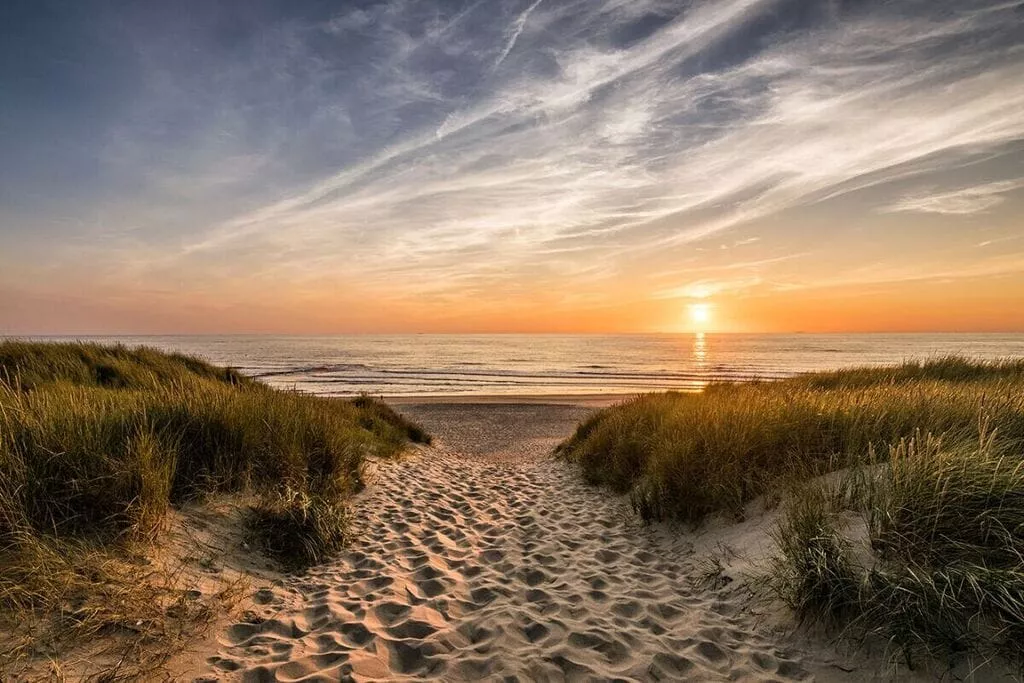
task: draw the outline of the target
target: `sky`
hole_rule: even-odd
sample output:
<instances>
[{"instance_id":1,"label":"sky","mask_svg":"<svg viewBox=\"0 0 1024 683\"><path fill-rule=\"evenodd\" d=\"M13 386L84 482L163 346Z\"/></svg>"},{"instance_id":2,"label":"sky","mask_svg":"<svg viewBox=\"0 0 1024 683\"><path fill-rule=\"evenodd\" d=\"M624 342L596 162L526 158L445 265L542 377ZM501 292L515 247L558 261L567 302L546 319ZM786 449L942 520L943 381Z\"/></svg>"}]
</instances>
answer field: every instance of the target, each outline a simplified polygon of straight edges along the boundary
<instances>
[{"instance_id":1,"label":"sky","mask_svg":"<svg viewBox=\"0 0 1024 683\"><path fill-rule=\"evenodd\" d=\"M676 0L386 0L381 2L5 0L0 12L0 334L459 332L555 332L1024 331L1024 3L999 0Z\"/></svg>"}]
</instances>

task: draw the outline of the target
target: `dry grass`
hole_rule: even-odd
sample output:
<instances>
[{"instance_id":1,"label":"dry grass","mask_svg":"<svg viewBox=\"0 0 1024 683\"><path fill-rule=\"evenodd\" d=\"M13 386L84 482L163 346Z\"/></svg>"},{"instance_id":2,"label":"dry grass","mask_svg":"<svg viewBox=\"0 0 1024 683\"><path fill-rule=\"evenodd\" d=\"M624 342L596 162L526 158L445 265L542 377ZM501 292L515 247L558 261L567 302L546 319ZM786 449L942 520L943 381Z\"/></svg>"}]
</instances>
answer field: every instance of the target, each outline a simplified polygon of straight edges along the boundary
<instances>
[{"instance_id":1,"label":"dry grass","mask_svg":"<svg viewBox=\"0 0 1024 683\"><path fill-rule=\"evenodd\" d=\"M203 610L154 574L138 558L163 527L169 506L218 492L247 491L264 497L259 509L278 513L251 528L266 548L276 550L282 538L301 539L302 554L287 553L290 567L320 560L344 540L345 500L361 488L364 458L394 456L410 439L427 440L422 430L373 400L340 401L278 391L192 358L149 350L79 344L35 344L4 342L0 344L0 566L0 617L16 632L55 653L102 633L117 632L128 649L137 648L124 662L160 659L153 641L173 641L174 624L201 621ZM17 661L28 651L15 638L0 661Z\"/></svg>"},{"instance_id":2,"label":"dry grass","mask_svg":"<svg viewBox=\"0 0 1024 683\"><path fill-rule=\"evenodd\" d=\"M19 681L42 676L62 681L66 670L96 681L134 681L156 676L161 666L191 639L204 632L217 613L229 607L238 598L238 584L225 583L216 593L204 595L191 594L179 579L177 569L156 568L145 559L145 548L120 547L117 552L92 543L25 540L17 549L4 554L5 572L0 581L0 600L5 607L0 614L0 629L6 637L0 650L0 676Z\"/></svg>"}]
</instances>

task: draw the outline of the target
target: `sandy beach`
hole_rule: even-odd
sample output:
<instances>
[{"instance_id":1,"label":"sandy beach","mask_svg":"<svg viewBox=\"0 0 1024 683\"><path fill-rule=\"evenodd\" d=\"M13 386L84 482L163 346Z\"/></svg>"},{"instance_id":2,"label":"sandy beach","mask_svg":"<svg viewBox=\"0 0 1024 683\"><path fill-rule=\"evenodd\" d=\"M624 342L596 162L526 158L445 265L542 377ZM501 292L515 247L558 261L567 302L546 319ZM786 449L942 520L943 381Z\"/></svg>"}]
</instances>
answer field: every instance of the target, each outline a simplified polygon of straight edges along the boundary
<instances>
[{"instance_id":1,"label":"sandy beach","mask_svg":"<svg viewBox=\"0 0 1024 683\"><path fill-rule=\"evenodd\" d=\"M251 683L270 681L1024 681L1024 0L816 2L812 0L419 0L66 3L3 2L0 40L0 681Z\"/></svg>"},{"instance_id":2,"label":"sandy beach","mask_svg":"<svg viewBox=\"0 0 1024 683\"><path fill-rule=\"evenodd\" d=\"M881 670L841 657L827 641L795 632L792 623L760 608L742 574L764 538L764 518L720 528L713 523L699 533L658 525L642 525L625 500L584 484L572 468L550 458L550 450L593 410L585 405L445 403L399 405L437 436L434 446L419 448L398 462L377 463L371 486L357 499L356 537L350 548L334 561L261 590L246 618L221 630L215 649L177 673L200 680L272 681L437 679L446 680L853 680L878 677ZM708 575L712 557L725 558L725 573Z\"/></svg>"}]
</instances>

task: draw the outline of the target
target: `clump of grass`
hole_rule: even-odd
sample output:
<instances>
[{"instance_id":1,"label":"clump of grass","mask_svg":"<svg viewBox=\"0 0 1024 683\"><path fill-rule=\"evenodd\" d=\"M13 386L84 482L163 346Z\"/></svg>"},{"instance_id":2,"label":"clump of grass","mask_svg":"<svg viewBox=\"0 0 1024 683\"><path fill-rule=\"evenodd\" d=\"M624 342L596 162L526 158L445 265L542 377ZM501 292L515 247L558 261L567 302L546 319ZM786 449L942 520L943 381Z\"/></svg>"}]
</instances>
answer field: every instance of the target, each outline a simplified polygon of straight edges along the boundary
<instances>
[{"instance_id":1,"label":"clump of grass","mask_svg":"<svg viewBox=\"0 0 1024 683\"><path fill-rule=\"evenodd\" d=\"M950 443L976 441L980 435L977 416L982 406L1004 443L1024 444L1024 361L980 362L948 358L891 367L823 373L770 383L712 385L703 394L650 394L602 411L580 426L575 435L559 447L558 454L579 464L586 480L632 496L635 508L647 519L675 518L696 523L710 513L722 510L740 516L746 502L771 490L797 471L808 477L833 470L854 458L913 436L919 430L945 436Z\"/></svg>"},{"instance_id":2,"label":"clump of grass","mask_svg":"<svg viewBox=\"0 0 1024 683\"><path fill-rule=\"evenodd\" d=\"M348 513L344 502L289 489L277 494L263 497L258 504L250 509L246 521L252 539L264 552L289 568L301 568L321 562L328 555L341 549L346 541L348 526Z\"/></svg>"},{"instance_id":3,"label":"clump of grass","mask_svg":"<svg viewBox=\"0 0 1024 683\"><path fill-rule=\"evenodd\" d=\"M420 424L406 417L400 415L389 406L367 395L362 395L352 400L355 406L365 413L360 422L366 428L379 431L378 423L382 423L404 434L409 441L428 445L432 443L432 437Z\"/></svg>"},{"instance_id":4,"label":"clump of grass","mask_svg":"<svg viewBox=\"0 0 1024 683\"><path fill-rule=\"evenodd\" d=\"M1019 451L1005 447L982 419L978 445L945 446L941 439L922 434L894 445L887 461L862 463L849 472L838 485L846 491L827 493L830 484L808 484L790 498L776 536L780 551L776 573L778 593L803 616L839 625L856 637L878 636L897 645L909 659L917 653L951 659L964 655L979 658L1002 656L1024 666L1024 460ZM846 509L856 512L866 523L869 546L855 562L849 541L837 522L837 512Z\"/></svg>"},{"instance_id":5,"label":"clump of grass","mask_svg":"<svg viewBox=\"0 0 1024 683\"><path fill-rule=\"evenodd\" d=\"M1024 566L1024 457L1024 451L1010 450L983 422L977 449L955 448L947 451L939 439L919 437L897 444L883 473L884 481L869 480L871 525L876 549L887 557L913 559L936 565L960 561L974 562L997 568Z\"/></svg>"},{"instance_id":6,"label":"clump of grass","mask_svg":"<svg viewBox=\"0 0 1024 683\"><path fill-rule=\"evenodd\" d=\"M169 506L217 492L246 491L267 499L253 516L253 529L265 538L261 544L293 565L321 560L344 540L344 501L363 486L363 465L366 457L387 457L402 451L408 439L429 440L423 431L373 399L344 401L275 390L197 359L150 350L80 344L33 344L3 341L0 345L0 567L0 614L14 615L13 621L67 614L69 602L87 585L81 576L94 576L102 583L126 587L126 574L113 571L113 559L135 545L151 541L163 526ZM126 606L115 614L98 609L82 617L89 629L117 623L134 612L126 601L114 602ZM281 541L290 533L299 550L286 549Z\"/></svg>"},{"instance_id":7,"label":"clump of grass","mask_svg":"<svg viewBox=\"0 0 1024 683\"><path fill-rule=\"evenodd\" d=\"M389 456L404 447L404 432L353 404L274 390L257 385L243 389L200 381L149 391L101 389L62 384L25 393L0 385L0 403L3 407L4 450L0 463L12 492L2 504L1 518L21 519L40 533L148 536L158 529L167 505L215 491L276 490L282 483L328 496L347 496L362 487L361 466L366 456Z\"/></svg>"},{"instance_id":8,"label":"clump of grass","mask_svg":"<svg viewBox=\"0 0 1024 683\"><path fill-rule=\"evenodd\" d=\"M857 601L859 590L849 541L836 528L832 517L833 507L824 488L804 485L790 496L787 513L773 535L782 558L777 562L774 585L784 600L800 614L818 619L837 620L850 613Z\"/></svg>"}]
</instances>

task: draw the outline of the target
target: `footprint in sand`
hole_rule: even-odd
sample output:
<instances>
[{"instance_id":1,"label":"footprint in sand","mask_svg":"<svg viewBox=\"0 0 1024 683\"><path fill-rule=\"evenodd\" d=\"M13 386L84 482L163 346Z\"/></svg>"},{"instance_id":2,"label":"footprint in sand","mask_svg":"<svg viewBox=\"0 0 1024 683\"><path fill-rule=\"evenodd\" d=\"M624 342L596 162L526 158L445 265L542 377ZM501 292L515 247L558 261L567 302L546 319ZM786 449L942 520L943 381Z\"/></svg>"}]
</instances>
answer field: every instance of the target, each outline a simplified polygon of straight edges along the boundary
<instances>
[{"instance_id":1,"label":"footprint in sand","mask_svg":"<svg viewBox=\"0 0 1024 683\"><path fill-rule=\"evenodd\" d=\"M375 482L360 496L353 545L337 559L288 582L302 600L256 623L235 623L221 637L221 653L207 661L211 674L224 681L371 680L425 679L450 680L804 680L811 674L791 648L781 657L783 636L763 630L729 594L693 588L699 568L684 538L640 525L624 500L584 484L570 466L549 458L550 449L587 414L586 409L566 406L430 406L407 408L437 436L441 445L380 466ZM274 592L264 590L254 596L257 605L280 606Z\"/></svg>"}]
</instances>

